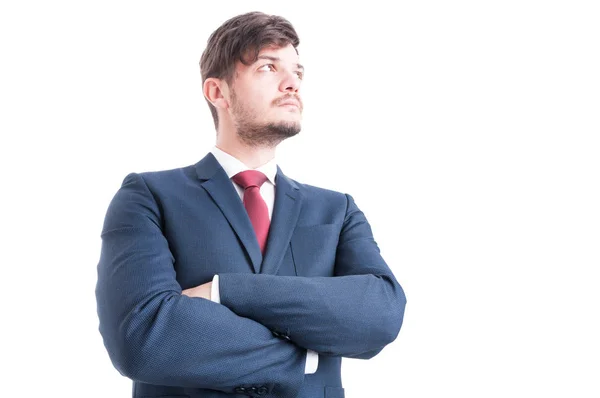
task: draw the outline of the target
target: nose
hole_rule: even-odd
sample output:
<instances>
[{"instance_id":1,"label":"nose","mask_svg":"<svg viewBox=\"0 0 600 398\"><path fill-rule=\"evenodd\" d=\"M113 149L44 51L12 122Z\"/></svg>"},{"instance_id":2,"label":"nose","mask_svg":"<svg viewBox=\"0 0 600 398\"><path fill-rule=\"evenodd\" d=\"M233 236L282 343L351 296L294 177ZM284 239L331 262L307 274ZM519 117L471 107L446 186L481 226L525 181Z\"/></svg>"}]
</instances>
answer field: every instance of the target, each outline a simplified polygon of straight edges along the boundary
<instances>
[{"instance_id":1,"label":"nose","mask_svg":"<svg viewBox=\"0 0 600 398\"><path fill-rule=\"evenodd\" d=\"M283 92L298 92L300 88L301 80L297 73L293 71L289 71L285 73L285 76L282 80L280 90Z\"/></svg>"}]
</instances>

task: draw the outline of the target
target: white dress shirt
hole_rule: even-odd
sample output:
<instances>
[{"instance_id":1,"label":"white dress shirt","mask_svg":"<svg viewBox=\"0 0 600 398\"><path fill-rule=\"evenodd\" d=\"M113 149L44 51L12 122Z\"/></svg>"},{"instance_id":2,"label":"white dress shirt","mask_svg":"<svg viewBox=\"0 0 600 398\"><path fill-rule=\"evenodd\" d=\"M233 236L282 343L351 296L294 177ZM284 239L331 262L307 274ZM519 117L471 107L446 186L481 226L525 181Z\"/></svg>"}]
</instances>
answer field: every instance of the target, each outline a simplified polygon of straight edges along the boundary
<instances>
[{"instance_id":1,"label":"white dress shirt","mask_svg":"<svg viewBox=\"0 0 600 398\"><path fill-rule=\"evenodd\" d=\"M216 146L214 146L211 151L232 182L243 203L244 189L240 186L231 180L233 176L242 171L251 169L239 160ZM273 210L275 195L275 178L277 171L277 166L275 158L267 163L255 169L265 174L267 179L260 188L260 193L267 205L269 217L271 220ZM315 351L307 350L305 370L305 374L310 374L315 373L318 367L318 355ZM211 300L220 304L219 283L218 275L215 275L212 282L211 295Z\"/></svg>"}]
</instances>

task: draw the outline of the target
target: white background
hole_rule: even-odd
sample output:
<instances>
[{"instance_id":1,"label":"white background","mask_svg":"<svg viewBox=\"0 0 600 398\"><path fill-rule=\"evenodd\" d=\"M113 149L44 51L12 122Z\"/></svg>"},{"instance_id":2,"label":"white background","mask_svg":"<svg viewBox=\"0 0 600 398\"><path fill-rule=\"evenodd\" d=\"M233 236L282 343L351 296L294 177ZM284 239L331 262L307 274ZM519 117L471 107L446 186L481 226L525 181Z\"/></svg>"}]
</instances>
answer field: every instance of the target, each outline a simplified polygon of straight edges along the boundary
<instances>
[{"instance_id":1,"label":"white background","mask_svg":"<svg viewBox=\"0 0 600 398\"><path fill-rule=\"evenodd\" d=\"M129 397L132 383L113 369L99 334L94 293L102 223L109 202L127 173L188 166L200 160L215 142L214 126L202 94L198 62L210 33L231 16L254 10L285 16L300 35L300 61L306 68L303 97L305 108L302 133L280 145L276 154L283 171L297 181L350 193L369 220L381 252L407 293L408 301L403 327L397 339L371 361L344 359L342 374L347 397L600 397L600 298L597 273L600 263L600 144L600 15L593 1L517 1L319 2L247 2L155 1L6 1L0 7L0 98L2 198L2 335L1 339L2 396Z\"/></svg>"}]
</instances>

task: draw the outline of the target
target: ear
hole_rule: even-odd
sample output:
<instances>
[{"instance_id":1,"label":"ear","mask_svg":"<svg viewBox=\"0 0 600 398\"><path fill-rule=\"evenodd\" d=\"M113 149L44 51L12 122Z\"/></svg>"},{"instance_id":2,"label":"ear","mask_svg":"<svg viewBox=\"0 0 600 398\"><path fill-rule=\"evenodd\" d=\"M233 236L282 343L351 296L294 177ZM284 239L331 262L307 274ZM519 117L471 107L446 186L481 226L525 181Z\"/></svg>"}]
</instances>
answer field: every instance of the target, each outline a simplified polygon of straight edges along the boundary
<instances>
[{"instance_id":1,"label":"ear","mask_svg":"<svg viewBox=\"0 0 600 398\"><path fill-rule=\"evenodd\" d=\"M203 85L203 93L205 97L209 101L217 108L228 109L229 107L229 89L225 81L217 78L207 78Z\"/></svg>"}]
</instances>

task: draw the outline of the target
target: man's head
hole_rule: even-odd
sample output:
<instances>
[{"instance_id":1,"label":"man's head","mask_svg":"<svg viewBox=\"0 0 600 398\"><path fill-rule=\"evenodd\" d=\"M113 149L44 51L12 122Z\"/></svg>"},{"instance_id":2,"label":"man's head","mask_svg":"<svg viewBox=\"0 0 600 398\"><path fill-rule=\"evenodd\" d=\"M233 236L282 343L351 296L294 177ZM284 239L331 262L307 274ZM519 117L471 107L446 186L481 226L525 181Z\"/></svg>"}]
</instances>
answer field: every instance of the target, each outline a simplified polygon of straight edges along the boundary
<instances>
[{"instance_id":1,"label":"man's head","mask_svg":"<svg viewBox=\"0 0 600 398\"><path fill-rule=\"evenodd\" d=\"M237 138L248 146L266 146L273 147L286 138L293 136L300 131L302 104L300 96L300 86L304 68L299 63L297 47L299 43L299 39L292 25L282 17L269 15L259 12L252 12L231 18L222 25L209 37L207 46L201 57L200 63L203 85L203 91L210 108L218 134L225 131L237 133ZM282 105L287 102L295 102L298 106Z\"/></svg>"}]
</instances>

